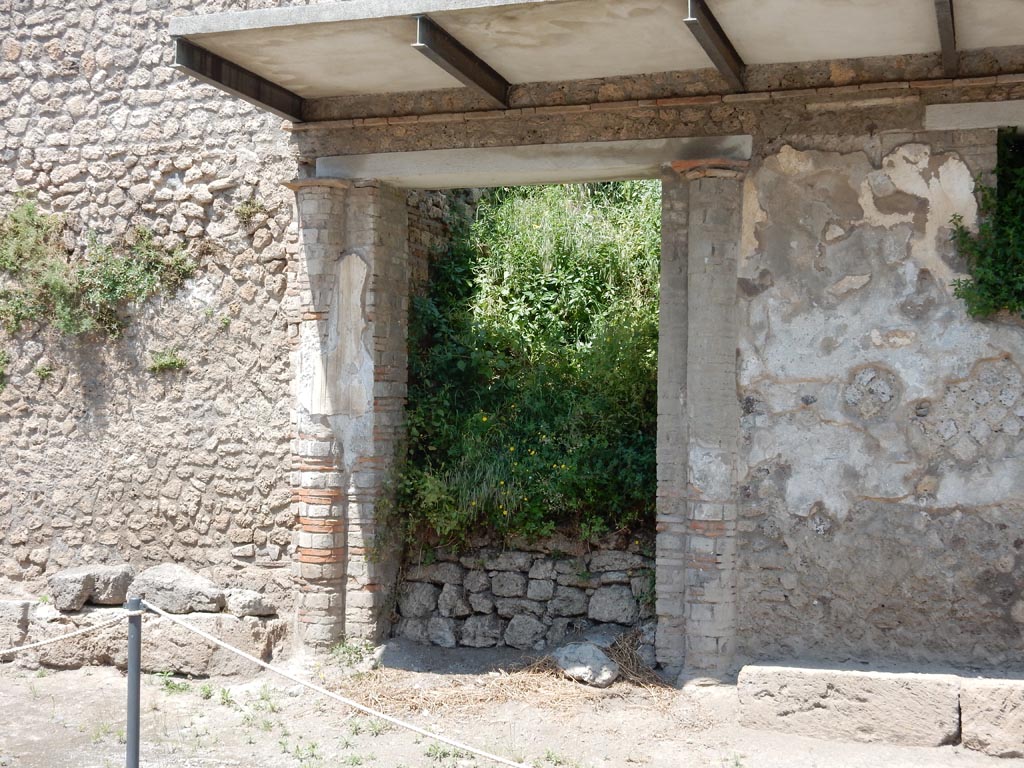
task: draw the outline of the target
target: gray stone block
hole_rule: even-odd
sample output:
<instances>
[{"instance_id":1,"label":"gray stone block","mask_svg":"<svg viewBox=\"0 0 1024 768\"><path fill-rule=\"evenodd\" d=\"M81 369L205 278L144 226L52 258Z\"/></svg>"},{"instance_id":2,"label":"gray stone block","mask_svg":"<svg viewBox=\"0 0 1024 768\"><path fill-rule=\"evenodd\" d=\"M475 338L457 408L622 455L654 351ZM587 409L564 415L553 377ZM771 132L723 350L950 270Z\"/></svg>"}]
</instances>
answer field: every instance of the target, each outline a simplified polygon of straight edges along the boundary
<instances>
[{"instance_id":1,"label":"gray stone block","mask_svg":"<svg viewBox=\"0 0 1024 768\"><path fill-rule=\"evenodd\" d=\"M523 650L541 650L544 646L547 627L543 622L528 614L520 614L513 617L509 623L504 635L506 645Z\"/></svg>"},{"instance_id":2,"label":"gray stone block","mask_svg":"<svg viewBox=\"0 0 1024 768\"><path fill-rule=\"evenodd\" d=\"M275 606L262 594L253 590L241 589L229 589L226 594L226 608L227 612L237 616L268 616L277 614Z\"/></svg>"},{"instance_id":3,"label":"gray stone block","mask_svg":"<svg viewBox=\"0 0 1024 768\"><path fill-rule=\"evenodd\" d=\"M570 678L589 685L602 688L611 685L619 675L619 667L598 647L590 643L572 643L555 650L552 656L554 663Z\"/></svg>"},{"instance_id":4,"label":"gray stone block","mask_svg":"<svg viewBox=\"0 0 1024 768\"><path fill-rule=\"evenodd\" d=\"M430 642L435 645L448 648L453 648L457 646L456 635L457 623L452 618L432 617L427 621L427 631Z\"/></svg>"},{"instance_id":5,"label":"gray stone block","mask_svg":"<svg viewBox=\"0 0 1024 768\"><path fill-rule=\"evenodd\" d=\"M590 598L588 610L588 617L593 620L603 622L630 625L634 624L639 618L639 610L637 602L628 586L620 585L612 585L598 588Z\"/></svg>"},{"instance_id":6,"label":"gray stone block","mask_svg":"<svg viewBox=\"0 0 1024 768\"><path fill-rule=\"evenodd\" d=\"M0 650L24 644L28 629L29 621L29 614L32 602L23 600L0 600Z\"/></svg>"},{"instance_id":7,"label":"gray stone block","mask_svg":"<svg viewBox=\"0 0 1024 768\"><path fill-rule=\"evenodd\" d=\"M418 582L428 582L436 584L445 584L462 585L466 571L460 564L449 562L439 562L428 565L420 565L411 567L406 576L407 580Z\"/></svg>"},{"instance_id":8,"label":"gray stone block","mask_svg":"<svg viewBox=\"0 0 1024 768\"><path fill-rule=\"evenodd\" d=\"M588 600L586 594L583 590L572 587L557 586L554 595L547 605L548 613L552 616L578 616L586 613Z\"/></svg>"},{"instance_id":9,"label":"gray stone block","mask_svg":"<svg viewBox=\"0 0 1024 768\"><path fill-rule=\"evenodd\" d=\"M451 584L445 584L438 599L438 610L442 617L463 618L473 613L473 609L466 599L464 587Z\"/></svg>"},{"instance_id":10,"label":"gray stone block","mask_svg":"<svg viewBox=\"0 0 1024 768\"><path fill-rule=\"evenodd\" d=\"M965 679L961 683L960 697L962 740L964 747L1002 758L1024 758L1024 680L986 679Z\"/></svg>"},{"instance_id":11,"label":"gray stone block","mask_svg":"<svg viewBox=\"0 0 1024 768\"><path fill-rule=\"evenodd\" d=\"M464 580L464 585L467 590L471 592L481 592L489 590L490 586L490 580L485 571L479 570L471 570L466 573Z\"/></svg>"},{"instance_id":12,"label":"gray stone block","mask_svg":"<svg viewBox=\"0 0 1024 768\"><path fill-rule=\"evenodd\" d=\"M474 612L484 614L493 613L495 606L494 601L489 593L471 593L468 597L469 603Z\"/></svg>"},{"instance_id":13,"label":"gray stone block","mask_svg":"<svg viewBox=\"0 0 1024 768\"><path fill-rule=\"evenodd\" d=\"M522 614L530 614L538 617L544 614L545 608L543 603L520 598L498 598L495 602L498 615L507 618Z\"/></svg>"},{"instance_id":14,"label":"gray stone block","mask_svg":"<svg viewBox=\"0 0 1024 768\"><path fill-rule=\"evenodd\" d=\"M82 566L64 570L51 575L48 580L48 586L54 606L60 611L71 612L80 610L92 593L96 583L90 566Z\"/></svg>"},{"instance_id":15,"label":"gray stone block","mask_svg":"<svg viewBox=\"0 0 1024 768\"><path fill-rule=\"evenodd\" d=\"M514 572L502 572L495 575L491 581L491 588L495 596L502 597L522 597L526 592L527 580L525 574Z\"/></svg>"},{"instance_id":16,"label":"gray stone block","mask_svg":"<svg viewBox=\"0 0 1024 768\"><path fill-rule=\"evenodd\" d=\"M555 585L554 581L545 579L531 579L528 584L527 595L528 599L543 601L549 600L553 596Z\"/></svg>"},{"instance_id":17,"label":"gray stone block","mask_svg":"<svg viewBox=\"0 0 1024 768\"><path fill-rule=\"evenodd\" d=\"M427 583L407 582L402 586L398 601L400 614L406 618L428 618L437 606L437 602L440 591L436 586Z\"/></svg>"},{"instance_id":18,"label":"gray stone block","mask_svg":"<svg viewBox=\"0 0 1024 768\"><path fill-rule=\"evenodd\" d=\"M494 647L502 637L502 622L495 614L488 615L475 615L468 618L463 625L461 635L461 645L472 647Z\"/></svg>"},{"instance_id":19,"label":"gray stone block","mask_svg":"<svg viewBox=\"0 0 1024 768\"><path fill-rule=\"evenodd\" d=\"M766 666L746 666L740 672L737 687L740 704L740 721L744 726L815 737L863 742L877 742L911 746L937 746L955 742L960 728L959 703L960 679L955 676Z\"/></svg>"}]
</instances>

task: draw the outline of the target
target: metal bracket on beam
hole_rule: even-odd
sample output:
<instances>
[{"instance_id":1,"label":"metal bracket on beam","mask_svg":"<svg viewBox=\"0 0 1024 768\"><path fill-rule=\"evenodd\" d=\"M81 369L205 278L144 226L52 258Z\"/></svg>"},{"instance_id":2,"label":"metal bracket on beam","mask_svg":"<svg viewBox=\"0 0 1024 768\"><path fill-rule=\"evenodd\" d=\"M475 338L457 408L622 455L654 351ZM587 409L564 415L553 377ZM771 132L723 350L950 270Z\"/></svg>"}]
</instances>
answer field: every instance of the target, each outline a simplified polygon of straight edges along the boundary
<instances>
[{"instance_id":1,"label":"metal bracket on beam","mask_svg":"<svg viewBox=\"0 0 1024 768\"><path fill-rule=\"evenodd\" d=\"M302 109L304 101L302 97L183 38L175 38L175 51L174 68L184 71L199 80L220 89L281 117L294 122L302 122Z\"/></svg>"},{"instance_id":2,"label":"metal bracket on beam","mask_svg":"<svg viewBox=\"0 0 1024 768\"><path fill-rule=\"evenodd\" d=\"M705 4L705 0L689 0L688 9L688 16L685 20L686 25L731 88L736 91L745 91L743 77L745 66L741 58L717 21Z\"/></svg>"},{"instance_id":3,"label":"metal bracket on beam","mask_svg":"<svg viewBox=\"0 0 1024 768\"><path fill-rule=\"evenodd\" d=\"M959 55L957 49L955 25L953 4L952 0L935 0L935 5L940 39L943 70L946 77L957 77L959 73Z\"/></svg>"},{"instance_id":4,"label":"metal bracket on beam","mask_svg":"<svg viewBox=\"0 0 1024 768\"><path fill-rule=\"evenodd\" d=\"M487 96L503 109L509 109L508 97L510 85L503 77L479 57L428 17L422 15L417 17L417 41L412 46L440 67L466 85L476 89Z\"/></svg>"}]
</instances>

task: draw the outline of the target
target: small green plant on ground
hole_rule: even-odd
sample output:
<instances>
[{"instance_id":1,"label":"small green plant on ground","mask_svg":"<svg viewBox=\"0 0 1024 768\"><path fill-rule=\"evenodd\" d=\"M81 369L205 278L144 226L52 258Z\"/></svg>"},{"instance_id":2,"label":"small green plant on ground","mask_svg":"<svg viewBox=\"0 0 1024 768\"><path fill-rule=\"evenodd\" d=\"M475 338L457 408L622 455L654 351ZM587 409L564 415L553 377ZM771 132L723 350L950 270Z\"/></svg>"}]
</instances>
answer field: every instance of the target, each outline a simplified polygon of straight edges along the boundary
<instances>
[{"instance_id":1,"label":"small green plant on ground","mask_svg":"<svg viewBox=\"0 0 1024 768\"><path fill-rule=\"evenodd\" d=\"M161 686L163 690L169 693L180 693L190 691L190 686L187 682L176 680L171 671L157 672L157 676L160 680Z\"/></svg>"},{"instance_id":2,"label":"small green plant on ground","mask_svg":"<svg viewBox=\"0 0 1024 768\"><path fill-rule=\"evenodd\" d=\"M221 705L231 708L235 708L237 705L232 695L231 691L227 688L222 687L219 692L219 700Z\"/></svg>"},{"instance_id":3,"label":"small green plant on ground","mask_svg":"<svg viewBox=\"0 0 1024 768\"><path fill-rule=\"evenodd\" d=\"M953 237L960 255L966 260L970 277L954 281L954 294L965 302L969 315L977 317L987 317L1001 311L1024 315L1024 139L1009 131L1000 135L998 179L998 187L980 186L979 227L974 233L965 226L962 215L952 217Z\"/></svg>"},{"instance_id":4,"label":"small green plant on ground","mask_svg":"<svg viewBox=\"0 0 1024 768\"><path fill-rule=\"evenodd\" d=\"M410 522L411 540L419 540L424 529L436 533L444 543L458 545L471 533L540 537L562 530L590 539L605 532L652 523L655 497L656 369L660 240L660 190L656 182L621 183L498 189L484 197L471 224L456 216L450 253L432 263L429 294L414 299L410 318L409 451L397 477L397 510Z\"/></svg>"},{"instance_id":5,"label":"small green plant on ground","mask_svg":"<svg viewBox=\"0 0 1024 768\"><path fill-rule=\"evenodd\" d=\"M0 349L0 393L6 388L8 378L7 369L10 363L10 358L9 353L5 350Z\"/></svg>"},{"instance_id":6,"label":"small green plant on ground","mask_svg":"<svg viewBox=\"0 0 1024 768\"><path fill-rule=\"evenodd\" d=\"M117 249L93 236L81 257L71 258L62 241L63 225L59 217L42 213L33 201L24 200L0 221L0 275L5 285L0 291L0 325L11 335L28 323L47 324L68 335L102 332L115 337L124 328L120 310L127 303L141 301L156 293L176 291L197 269L196 261L183 249L168 250L157 245L150 231L136 228Z\"/></svg>"},{"instance_id":7,"label":"small green plant on ground","mask_svg":"<svg viewBox=\"0 0 1024 768\"><path fill-rule=\"evenodd\" d=\"M54 370L49 364L42 364L35 369L35 373L41 382L46 382L53 376Z\"/></svg>"},{"instance_id":8,"label":"small green plant on ground","mask_svg":"<svg viewBox=\"0 0 1024 768\"><path fill-rule=\"evenodd\" d=\"M351 640L343 637L340 641L330 648L330 657L336 662L346 666L350 666L355 665L363 661L371 655L374 649L373 644L368 641Z\"/></svg>"},{"instance_id":9,"label":"small green plant on ground","mask_svg":"<svg viewBox=\"0 0 1024 768\"><path fill-rule=\"evenodd\" d=\"M244 225L249 225L257 216L266 214L267 210L263 202L256 198L254 193L248 199L238 205L234 211L237 219Z\"/></svg>"},{"instance_id":10,"label":"small green plant on ground","mask_svg":"<svg viewBox=\"0 0 1024 768\"><path fill-rule=\"evenodd\" d=\"M204 700L210 700L213 695L213 686L209 683L204 683L200 686L199 693L200 697Z\"/></svg>"},{"instance_id":11,"label":"small green plant on ground","mask_svg":"<svg viewBox=\"0 0 1024 768\"><path fill-rule=\"evenodd\" d=\"M160 373L181 370L187 367L187 361L174 349L153 351L148 369L152 373Z\"/></svg>"}]
</instances>

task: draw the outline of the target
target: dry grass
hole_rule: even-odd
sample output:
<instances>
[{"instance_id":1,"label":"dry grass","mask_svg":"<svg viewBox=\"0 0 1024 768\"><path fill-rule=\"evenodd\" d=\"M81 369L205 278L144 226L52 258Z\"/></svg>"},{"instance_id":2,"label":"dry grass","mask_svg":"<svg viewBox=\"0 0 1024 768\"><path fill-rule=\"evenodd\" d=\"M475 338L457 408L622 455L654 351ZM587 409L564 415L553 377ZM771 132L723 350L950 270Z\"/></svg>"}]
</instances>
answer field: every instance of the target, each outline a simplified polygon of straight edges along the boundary
<instances>
[{"instance_id":1,"label":"dry grass","mask_svg":"<svg viewBox=\"0 0 1024 768\"><path fill-rule=\"evenodd\" d=\"M639 633L621 637L608 651L608 655L620 665L620 680L605 690L580 684L566 677L549 657L540 658L524 667L475 675L437 676L386 668L327 681L329 688L364 705L391 715L428 712L435 714L444 712L467 711L499 704L521 702L544 709L564 710L567 706L592 705L641 696L648 706L668 707L678 692L659 678L642 660L636 652Z\"/></svg>"}]
</instances>

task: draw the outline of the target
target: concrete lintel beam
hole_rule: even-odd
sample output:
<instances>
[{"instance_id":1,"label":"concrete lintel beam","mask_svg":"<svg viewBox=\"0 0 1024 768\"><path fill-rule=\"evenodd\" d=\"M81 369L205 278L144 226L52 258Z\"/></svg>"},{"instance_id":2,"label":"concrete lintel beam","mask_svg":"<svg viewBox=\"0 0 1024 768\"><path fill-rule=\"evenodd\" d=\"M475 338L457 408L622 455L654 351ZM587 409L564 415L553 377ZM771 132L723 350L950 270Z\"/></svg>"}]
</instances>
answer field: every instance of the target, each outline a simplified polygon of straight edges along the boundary
<instances>
[{"instance_id":1,"label":"concrete lintel beam","mask_svg":"<svg viewBox=\"0 0 1024 768\"><path fill-rule=\"evenodd\" d=\"M510 87L508 81L473 52L425 15L417 16L417 41L413 44L414 48L458 80L469 87L474 88L492 100L496 106L506 109L509 107L508 96Z\"/></svg>"},{"instance_id":2,"label":"concrete lintel beam","mask_svg":"<svg viewBox=\"0 0 1024 768\"><path fill-rule=\"evenodd\" d=\"M301 122L304 100L298 95L183 38L175 38L174 68L186 72L193 77L281 117L294 122Z\"/></svg>"},{"instance_id":3,"label":"concrete lintel beam","mask_svg":"<svg viewBox=\"0 0 1024 768\"><path fill-rule=\"evenodd\" d=\"M941 48L942 61L945 77L957 77L959 72L959 55L957 49L954 12L952 0L935 0L935 4Z\"/></svg>"},{"instance_id":4,"label":"concrete lintel beam","mask_svg":"<svg viewBox=\"0 0 1024 768\"><path fill-rule=\"evenodd\" d=\"M745 66L743 61L720 25L703 0L689 0L689 11L685 23L690 31L729 86L734 91L745 91L743 75Z\"/></svg>"}]
</instances>

